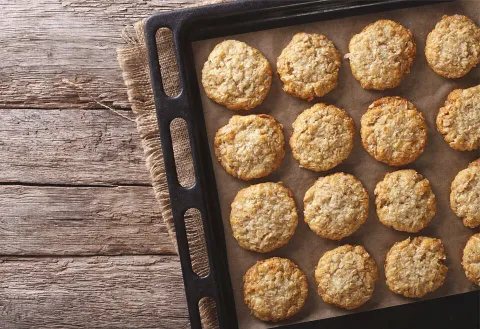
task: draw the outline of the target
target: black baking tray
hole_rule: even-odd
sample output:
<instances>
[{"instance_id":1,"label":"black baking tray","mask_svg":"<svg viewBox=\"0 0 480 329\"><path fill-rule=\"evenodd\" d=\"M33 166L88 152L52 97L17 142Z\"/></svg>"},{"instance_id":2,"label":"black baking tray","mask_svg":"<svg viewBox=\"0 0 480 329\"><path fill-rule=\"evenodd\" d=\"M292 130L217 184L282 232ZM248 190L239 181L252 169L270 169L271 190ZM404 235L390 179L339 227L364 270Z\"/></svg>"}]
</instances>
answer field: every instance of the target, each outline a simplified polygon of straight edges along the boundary
<instances>
[{"instance_id":1,"label":"black baking tray","mask_svg":"<svg viewBox=\"0 0 480 329\"><path fill-rule=\"evenodd\" d=\"M191 45L193 41L331 19L436 3L446 1L412 1L398 0L376 1L303 1L279 0L251 1L242 0L154 15L147 20L145 28L152 87L154 92L155 103L167 178L190 319L192 328L202 329L198 305L201 298L210 297L215 301L220 329L237 329L238 325L227 259L224 231L203 112ZM475 292L441 299L351 315L336 319L322 320L277 327L285 329L330 328L344 328L350 326L376 328L409 328L412 323L425 328L447 328L462 329L479 328L479 293ZM196 179L196 183L192 187L186 188L180 185L177 177L170 128L170 123L177 118L185 119L187 125ZM174 43L182 92L176 97L168 97L163 89L156 38L156 31L161 28L169 28L173 33ZM192 270L184 218L185 211L194 207L201 212L210 269L208 276L200 277Z\"/></svg>"}]
</instances>

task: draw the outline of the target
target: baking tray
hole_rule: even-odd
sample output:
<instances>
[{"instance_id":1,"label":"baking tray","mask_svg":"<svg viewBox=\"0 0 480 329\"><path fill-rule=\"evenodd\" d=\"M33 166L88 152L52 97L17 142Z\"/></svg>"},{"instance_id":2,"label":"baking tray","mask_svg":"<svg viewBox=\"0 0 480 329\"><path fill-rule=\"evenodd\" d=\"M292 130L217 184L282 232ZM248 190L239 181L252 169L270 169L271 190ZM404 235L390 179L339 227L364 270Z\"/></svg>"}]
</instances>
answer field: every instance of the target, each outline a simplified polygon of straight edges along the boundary
<instances>
[{"instance_id":1,"label":"baking tray","mask_svg":"<svg viewBox=\"0 0 480 329\"><path fill-rule=\"evenodd\" d=\"M378 1L311 1L305 2L276 0L278 1L239 1L189 9L151 16L147 21L145 28L152 86L154 92L157 115L174 220L191 324L192 328L202 328L198 306L200 299L204 297L211 297L215 301L220 328L238 328L237 320L227 258L224 231L205 123L191 43L195 41L230 35L307 23L317 21L435 3L444 1L408 1L400 0ZM158 29L167 27L173 32L174 43L182 92L177 96L172 98L167 96L163 88L155 36ZM177 118L185 119L187 125L196 179L195 186L185 188L180 185L177 177L170 128L170 123ZM209 259L210 272L207 276L199 277L192 269L184 220L184 213L191 208L199 209L202 216L207 251ZM277 327L301 329L317 327L321 321L325 325L324 320ZM469 298L475 302L463 305L462 309L473 310L468 306L478 309L478 293L471 293L465 300ZM365 312L377 315L385 314L385 310ZM412 305L401 306L404 310ZM356 315L346 317L354 320Z\"/></svg>"}]
</instances>

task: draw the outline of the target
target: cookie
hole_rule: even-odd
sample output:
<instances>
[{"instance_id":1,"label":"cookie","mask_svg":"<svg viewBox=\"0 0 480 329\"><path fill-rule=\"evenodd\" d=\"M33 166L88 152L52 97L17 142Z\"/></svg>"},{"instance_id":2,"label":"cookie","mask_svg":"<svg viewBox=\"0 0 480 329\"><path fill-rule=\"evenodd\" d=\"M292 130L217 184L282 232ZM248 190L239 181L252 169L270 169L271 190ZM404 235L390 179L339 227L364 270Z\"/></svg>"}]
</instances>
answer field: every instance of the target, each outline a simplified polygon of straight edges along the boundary
<instances>
[{"instance_id":1,"label":"cookie","mask_svg":"<svg viewBox=\"0 0 480 329\"><path fill-rule=\"evenodd\" d=\"M343 110L331 105L319 103L301 113L296 119L293 124L293 132L290 140L290 144L293 155L299 162L300 166L315 171L326 171L335 167L348 157L353 148L354 143L355 127L353 119Z\"/></svg>"},{"instance_id":2,"label":"cookie","mask_svg":"<svg viewBox=\"0 0 480 329\"><path fill-rule=\"evenodd\" d=\"M395 243L386 256L385 268L386 282L390 290L397 294L412 298L420 298L442 286L445 280L448 269L444 262L446 259L443 243L438 239L420 236L421 237L409 238L403 241Z\"/></svg>"},{"instance_id":3,"label":"cookie","mask_svg":"<svg viewBox=\"0 0 480 329\"><path fill-rule=\"evenodd\" d=\"M384 97L372 103L365 114L361 117L361 133L362 143L366 151L377 160L392 166L402 166L411 163L424 151L427 138L427 126L423 114L417 110L413 104L405 99L400 97Z\"/></svg>"},{"instance_id":4,"label":"cookie","mask_svg":"<svg viewBox=\"0 0 480 329\"><path fill-rule=\"evenodd\" d=\"M298 223L297 209L292 192L281 184L268 182L250 186L241 190L236 196L231 206L230 222L232 227L233 235L241 247L253 251L265 253L276 249L286 244L293 235Z\"/></svg>"},{"instance_id":5,"label":"cookie","mask_svg":"<svg viewBox=\"0 0 480 329\"><path fill-rule=\"evenodd\" d=\"M220 163L229 174L243 180L249 180L266 176L279 167L284 156L284 138L282 125L269 115L261 114L260 115L234 116L229 120L228 124L219 129L216 134L214 141L214 148L215 154Z\"/></svg>"},{"instance_id":6,"label":"cookie","mask_svg":"<svg viewBox=\"0 0 480 329\"><path fill-rule=\"evenodd\" d=\"M361 246L343 245L327 252L321 257L315 271L315 277L318 287L318 293L325 302L349 310L357 308L364 304L372 297L375 287L375 283L378 278L378 271L376 263L366 250Z\"/></svg>"},{"instance_id":7,"label":"cookie","mask_svg":"<svg viewBox=\"0 0 480 329\"><path fill-rule=\"evenodd\" d=\"M426 58L430 67L438 74L447 78L459 78L465 75L480 62L480 29L472 20L465 16L461 15L455 15L451 16L443 16L440 22L438 22L433 30L427 36L425 51Z\"/></svg>"},{"instance_id":8,"label":"cookie","mask_svg":"<svg viewBox=\"0 0 480 329\"><path fill-rule=\"evenodd\" d=\"M455 214L463 219L463 224L468 227L473 228L480 226L480 159L478 159L469 165L469 167L459 172L456 176L451 185L450 202L451 208Z\"/></svg>"},{"instance_id":9,"label":"cookie","mask_svg":"<svg viewBox=\"0 0 480 329\"><path fill-rule=\"evenodd\" d=\"M339 52L328 38L320 34L309 34L301 32L295 35L290 42L282 52L277 61L277 70L280 78L284 84L283 88L287 93L300 98L310 100L314 98L323 96L337 87L339 69L341 65Z\"/></svg>"},{"instance_id":10,"label":"cookie","mask_svg":"<svg viewBox=\"0 0 480 329\"><path fill-rule=\"evenodd\" d=\"M208 97L219 104L223 105L232 110L248 110L257 106L262 103L271 87L272 77L272 70L269 62L261 52L254 48L249 46L243 42L232 40L225 40L217 45L210 54L204 65L202 72L202 84Z\"/></svg>"},{"instance_id":11,"label":"cookie","mask_svg":"<svg viewBox=\"0 0 480 329\"><path fill-rule=\"evenodd\" d=\"M321 237L335 240L339 240L350 235L358 229L366 220L368 215L369 197L366 190L360 181L350 174L340 173L336 173L325 177L320 177L310 189L306 193L304 199L304 218L311 230Z\"/></svg>"},{"instance_id":12,"label":"cookie","mask_svg":"<svg viewBox=\"0 0 480 329\"><path fill-rule=\"evenodd\" d=\"M476 149L480 148L480 85L466 89L456 89L449 94L444 106L439 111L436 122L438 131L443 135L445 140L453 149L463 151Z\"/></svg>"},{"instance_id":13,"label":"cookie","mask_svg":"<svg viewBox=\"0 0 480 329\"><path fill-rule=\"evenodd\" d=\"M467 243L464 249L463 254L462 264L466 275L469 280L476 284L480 286L480 233L477 233L470 238Z\"/></svg>"},{"instance_id":14,"label":"cookie","mask_svg":"<svg viewBox=\"0 0 480 329\"><path fill-rule=\"evenodd\" d=\"M255 317L263 321L276 322L287 319L298 313L305 303L308 295L308 286L307 279L304 273L298 268L296 264L288 259L276 257L258 262L248 270L243 279L243 287L244 301Z\"/></svg>"},{"instance_id":15,"label":"cookie","mask_svg":"<svg viewBox=\"0 0 480 329\"><path fill-rule=\"evenodd\" d=\"M376 197L375 201L377 214L380 221L386 226L394 228L395 230L413 233L417 232L426 227L430 222L436 211L436 207L435 196L432 191L429 181L414 170L399 170L387 174L383 180L377 184L374 192Z\"/></svg>"},{"instance_id":16,"label":"cookie","mask_svg":"<svg viewBox=\"0 0 480 329\"><path fill-rule=\"evenodd\" d=\"M349 44L349 53L345 57L349 59L352 73L356 80L358 80L364 89L368 89L383 90L397 87L409 72L414 60L416 53L416 45L411 31L403 26L391 20L380 20L367 26L358 34L354 35Z\"/></svg>"}]
</instances>

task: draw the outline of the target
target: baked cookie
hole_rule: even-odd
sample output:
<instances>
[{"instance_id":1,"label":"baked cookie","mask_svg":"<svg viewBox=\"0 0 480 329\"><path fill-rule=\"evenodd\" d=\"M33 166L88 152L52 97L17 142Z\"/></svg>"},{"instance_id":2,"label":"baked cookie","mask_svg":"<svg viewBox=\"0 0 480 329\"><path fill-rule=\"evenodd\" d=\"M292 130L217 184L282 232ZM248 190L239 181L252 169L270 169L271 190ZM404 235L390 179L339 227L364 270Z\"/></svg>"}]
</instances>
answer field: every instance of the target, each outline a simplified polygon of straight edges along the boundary
<instances>
[{"instance_id":1,"label":"baked cookie","mask_svg":"<svg viewBox=\"0 0 480 329\"><path fill-rule=\"evenodd\" d=\"M477 233L470 238L467 243L464 249L463 254L462 264L466 275L469 280L476 284L480 286L480 233Z\"/></svg>"},{"instance_id":2,"label":"baked cookie","mask_svg":"<svg viewBox=\"0 0 480 329\"><path fill-rule=\"evenodd\" d=\"M438 239L420 236L412 239L408 238L405 240L394 244L387 254L386 259L385 268L386 282L390 290L394 293L413 298L420 298L440 287L444 283L448 269L444 262L446 259L443 243Z\"/></svg>"},{"instance_id":3,"label":"baked cookie","mask_svg":"<svg viewBox=\"0 0 480 329\"><path fill-rule=\"evenodd\" d=\"M243 42L232 40L225 40L217 45L210 54L204 65L202 72L202 83L207 96L219 104L223 105L232 110L249 110L261 104L270 89L272 80L272 70L269 62L261 52L254 48L249 46Z\"/></svg>"},{"instance_id":4,"label":"baked cookie","mask_svg":"<svg viewBox=\"0 0 480 329\"><path fill-rule=\"evenodd\" d=\"M243 287L244 301L256 318L265 321L275 322L287 319L298 313L305 303L308 295L308 286L307 279L304 273L298 268L296 264L288 259L276 257L258 262L248 270L243 279Z\"/></svg>"},{"instance_id":5,"label":"baked cookie","mask_svg":"<svg viewBox=\"0 0 480 329\"><path fill-rule=\"evenodd\" d=\"M315 277L318 287L318 293L326 303L332 304L350 310L360 307L372 297L375 287L375 283L378 278L378 271L376 263L363 246L343 245L327 252L321 257L315 271Z\"/></svg>"},{"instance_id":6,"label":"baked cookie","mask_svg":"<svg viewBox=\"0 0 480 329\"><path fill-rule=\"evenodd\" d=\"M350 174L340 173L336 173L325 177L320 177L310 189L306 193L304 197L304 218L311 230L321 237L335 240L339 240L350 235L358 229L366 220L368 215L369 197L366 190L360 181Z\"/></svg>"},{"instance_id":7,"label":"baked cookie","mask_svg":"<svg viewBox=\"0 0 480 329\"><path fill-rule=\"evenodd\" d=\"M215 154L220 163L230 175L245 180L249 180L266 176L279 167L284 156L284 138L282 125L269 115L261 114L260 115L234 116L229 120L228 124L219 129L216 134L214 141L214 148Z\"/></svg>"},{"instance_id":8,"label":"baked cookie","mask_svg":"<svg viewBox=\"0 0 480 329\"><path fill-rule=\"evenodd\" d=\"M354 35L349 44L349 53L345 57L349 59L353 76L359 81L364 89L386 90L385 89L397 87L409 72L414 60L416 52L416 45L411 31L403 26L391 20L380 20L367 26L358 34Z\"/></svg>"},{"instance_id":9,"label":"baked cookie","mask_svg":"<svg viewBox=\"0 0 480 329\"><path fill-rule=\"evenodd\" d=\"M463 218L464 225L468 227L473 228L480 226L480 159L478 159L469 165L469 167L459 172L456 176L451 185L450 204L452 210L457 216Z\"/></svg>"},{"instance_id":10,"label":"baked cookie","mask_svg":"<svg viewBox=\"0 0 480 329\"><path fill-rule=\"evenodd\" d=\"M301 32L295 35L290 42L282 52L277 61L277 70L280 78L284 84L283 89L288 93L294 96L304 99L311 100L316 97L320 97L324 95L337 87L338 76L338 72L341 65L339 52L328 38L320 34L309 34Z\"/></svg>"},{"instance_id":11,"label":"baked cookie","mask_svg":"<svg viewBox=\"0 0 480 329\"><path fill-rule=\"evenodd\" d=\"M319 103L301 113L296 119L293 124L293 132L290 140L290 144L293 155L299 162L300 166L315 171L325 171L333 168L346 159L352 150L354 145L355 125L353 119L343 110L331 105Z\"/></svg>"},{"instance_id":12,"label":"baked cookie","mask_svg":"<svg viewBox=\"0 0 480 329\"><path fill-rule=\"evenodd\" d=\"M269 252L286 244L293 235L298 223L298 218L296 205L292 192L281 184L268 182L250 186L239 191L234 200L231 206L230 222L232 227L233 235L242 248L258 252Z\"/></svg>"},{"instance_id":13,"label":"baked cookie","mask_svg":"<svg viewBox=\"0 0 480 329\"><path fill-rule=\"evenodd\" d=\"M436 207L435 196L432 191L429 181L414 170L399 170L387 174L383 180L377 184L374 192L376 197L375 201L377 214L380 221L386 226L394 228L395 230L413 233L417 232L426 227L430 222L436 211Z\"/></svg>"},{"instance_id":14,"label":"baked cookie","mask_svg":"<svg viewBox=\"0 0 480 329\"><path fill-rule=\"evenodd\" d=\"M366 151L377 160L392 166L402 166L411 163L424 151L427 138L427 126L423 114L417 110L413 104L405 99L400 97L383 97L370 105L367 111L361 118L361 133L362 143Z\"/></svg>"},{"instance_id":15,"label":"baked cookie","mask_svg":"<svg viewBox=\"0 0 480 329\"><path fill-rule=\"evenodd\" d=\"M444 106L440 110L436 121L438 131L444 135L444 139L453 149L462 151L480 148L480 85L466 89L456 89L449 94Z\"/></svg>"},{"instance_id":16,"label":"baked cookie","mask_svg":"<svg viewBox=\"0 0 480 329\"><path fill-rule=\"evenodd\" d=\"M465 75L480 62L480 29L472 20L465 16L461 15L454 15L452 16L443 16L441 21L437 23L434 29L429 33L427 37L425 50L426 58L431 68L438 74L447 78L459 78Z\"/></svg>"}]
</instances>

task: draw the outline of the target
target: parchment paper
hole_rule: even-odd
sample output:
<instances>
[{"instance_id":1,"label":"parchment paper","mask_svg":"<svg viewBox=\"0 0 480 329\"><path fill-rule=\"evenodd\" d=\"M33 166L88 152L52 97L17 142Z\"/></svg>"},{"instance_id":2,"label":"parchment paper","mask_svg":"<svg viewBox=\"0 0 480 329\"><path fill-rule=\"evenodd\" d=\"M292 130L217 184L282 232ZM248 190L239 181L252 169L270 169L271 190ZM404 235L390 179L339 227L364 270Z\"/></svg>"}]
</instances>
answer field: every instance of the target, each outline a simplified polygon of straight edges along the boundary
<instances>
[{"instance_id":1,"label":"parchment paper","mask_svg":"<svg viewBox=\"0 0 480 329\"><path fill-rule=\"evenodd\" d=\"M263 104L251 111L231 111L208 99L201 88L203 105L212 155L215 132L229 121L231 116L264 113L274 116L284 127L286 142L286 155L280 168L264 179L245 182L228 175L215 158L213 160L225 231L229 265L240 329L270 328L277 325L262 322L253 317L243 301L242 278L247 269L259 260L275 256L290 258L307 274L309 286L309 296L306 304L299 314L281 324L309 321L415 302L415 299L408 299L390 292L386 284L383 267L386 253L393 244L410 236L422 235L441 238L445 245L449 270L445 284L435 292L427 295L426 299L468 292L479 288L466 279L461 264L462 251L469 237L480 230L466 228L450 209L449 202L450 185L455 175L480 155L478 151L467 152L453 151L436 130L435 119L449 92L457 88L467 88L480 83L480 66L472 70L466 77L456 80L441 78L429 68L424 55L425 38L444 14L465 14L480 24L480 3L476 1L459 1L452 3L431 5L420 7L319 22L195 42L193 46L200 87L201 69L209 54L216 44L226 39L238 39L260 50L268 59L276 73L276 59L296 32L322 33L332 40L343 57L348 51L348 43L352 36L360 31L368 24L383 18L397 21L413 31L417 46L417 55L411 71L398 88L381 92L363 90L360 85L353 77L347 60L342 59L338 87L327 95L310 103L287 94L282 89L282 83L274 72L272 88ZM428 142L425 152L413 163L403 168L415 169L430 180L437 202L437 212L430 225L417 234L402 233L382 225L377 218L374 203L374 187L387 173L397 169L376 161L362 147L359 133L361 116L373 101L387 95L397 95L407 98L424 114L428 124ZM230 205L237 192L244 187L264 181L282 182L294 193L300 216L296 233L287 245L268 254L259 254L242 249L233 237L229 221ZM292 155L288 143L292 123L301 112L319 101L345 108L356 124L356 137L354 150L343 164L325 173L316 173L299 167ZM369 216L365 224L351 236L338 242L320 238L308 228L303 219L303 195L318 177L327 175L334 172L344 172L353 174L364 184L370 195ZM364 245L375 260L379 270L379 279L372 299L357 310L346 311L325 303L317 293L313 272L319 259L326 251L347 243Z\"/></svg>"}]
</instances>

